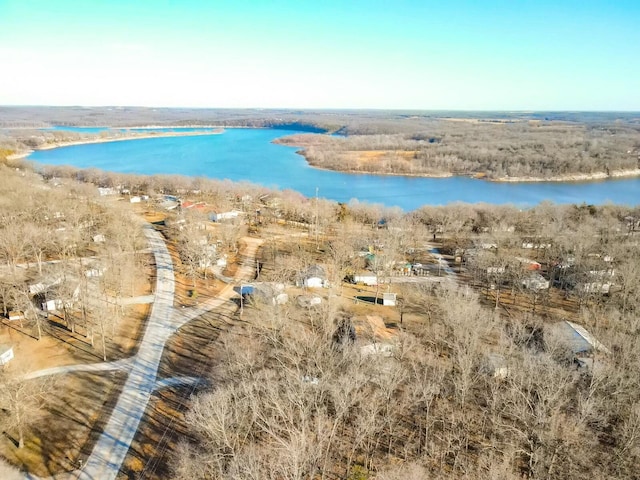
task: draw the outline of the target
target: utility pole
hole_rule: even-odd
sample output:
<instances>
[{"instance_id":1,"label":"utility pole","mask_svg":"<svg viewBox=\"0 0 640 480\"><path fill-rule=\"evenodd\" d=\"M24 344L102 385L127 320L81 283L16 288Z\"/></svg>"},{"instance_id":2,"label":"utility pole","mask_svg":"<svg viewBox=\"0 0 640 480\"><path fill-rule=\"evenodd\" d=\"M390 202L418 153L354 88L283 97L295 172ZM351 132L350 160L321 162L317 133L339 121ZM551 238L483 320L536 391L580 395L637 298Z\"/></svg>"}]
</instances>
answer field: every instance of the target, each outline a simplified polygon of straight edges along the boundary
<instances>
[{"instance_id":1,"label":"utility pole","mask_svg":"<svg viewBox=\"0 0 640 480\"><path fill-rule=\"evenodd\" d=\"M317 186L316 188L315 203L315 232L316 248L318 251L319 247L319 217L318 192L319 190Z\"/></svg>"}]
</instances>

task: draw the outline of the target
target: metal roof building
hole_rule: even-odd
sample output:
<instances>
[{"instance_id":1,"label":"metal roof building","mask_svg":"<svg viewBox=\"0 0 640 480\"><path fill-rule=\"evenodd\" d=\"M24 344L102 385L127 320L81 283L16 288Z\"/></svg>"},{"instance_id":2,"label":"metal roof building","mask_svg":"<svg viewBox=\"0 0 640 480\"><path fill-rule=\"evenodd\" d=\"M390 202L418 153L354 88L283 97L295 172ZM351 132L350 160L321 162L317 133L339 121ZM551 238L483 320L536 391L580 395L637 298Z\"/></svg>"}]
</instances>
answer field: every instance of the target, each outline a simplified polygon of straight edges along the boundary
<instances>
[{"instance_id":1,"label":"metal roof building","mask_svg":"<svg viewBox=\"0 0 640 480\"><path fill-rule=\"evenodd\" d=\"M587 353L596 350L606 353L610 351L602 344L582 326L572 322L567 321L563 321L553 325L553 330L558 336L571 350L574 354Z\"/></svg>"}]
</instances>

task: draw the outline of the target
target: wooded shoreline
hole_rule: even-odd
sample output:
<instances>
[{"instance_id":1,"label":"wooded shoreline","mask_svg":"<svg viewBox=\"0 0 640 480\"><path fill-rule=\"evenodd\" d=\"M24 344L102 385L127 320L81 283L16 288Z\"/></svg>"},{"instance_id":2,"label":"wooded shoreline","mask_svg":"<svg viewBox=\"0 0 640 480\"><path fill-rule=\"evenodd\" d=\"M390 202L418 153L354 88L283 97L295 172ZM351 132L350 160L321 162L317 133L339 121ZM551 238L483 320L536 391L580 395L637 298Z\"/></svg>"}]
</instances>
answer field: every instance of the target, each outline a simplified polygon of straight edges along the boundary
<instances>
[{"instance_id":1,"label":"wooded shoreline","mask_svg":"<svg viewBox=\"0 0 640 480\"><path fill-rule=\"evenodd\" d=\"M308 146L302 145L292 145L301 147L296 153L304 157L308 164L312 167L320 170L335 171L352 174L362 174L430 178L446 178L458 176L463 177L470 177L493 182L518 183L532 183L555 182L559 183L568 182L593 182L607 180L617 178L628 178L640 176L640 168L619 170L607 172L595 172L586 174L578 173L547 177L525 176L507 176L491 178L481 173L465 173L445 172L423 173L398 173L386 171L382 169L376 170L361 170L342 168L333 168L319 165L308 153ZM279 141L287 137L282 137L273 141L273 143L284 145L293 146L285 141Z\"/></svg>"},{"instance_id":2,"label":"wooded shoreline","mask_svg":"<svg viewBox=\"0 0 640 480\"><path fill-rule=\"evenodd\" d=\"M41 129L51 125L104 125L128 130L120 140L143 138L141 128L211 127L288 129L306 133L287 135L286 131L274 143L299 147L308 164L316 168L343 172L432 178L458 176L472 177L499 182L588 182L640 176L640 120L637 114L614 112L470 112L328 111L176 109L153 110L142 108L119 110L99 108L77 111L72 108L0 108L3 118L0 122L0 149L6 157L38 149L97 142L96 138L117 133L108 131L93 135L80 132ZM194 135L201 132L157 132L150 136Z\"/></svg>"},{"instance_id":3,"label":"wooded shoreline","mask_svg":"<svg viewBox=\"0 0 640 480\"><path fill-rule=\"evenodd\" d=\"M403 172L399 173L386 171L382 169L364 170L341 168L334 168L320 165L308 154L308 145L296 145L304 148L295 152L304 157L308 164L312 167L320 170L335 171L352 174L363 174L410 177L435 178L447 178L457 176L466 176L494 182L523 183L561 182L590 182L607 180L617 178L628 178L640 176L640 168L621 170L616 170L609 172L596 172L587 174L575 173L550 177L518 176L507 176L491 178L481 174L458 173L453 172L413 173ZM157 132L134 135L129 134L121 137L97 138L49 143L33 149L16 153L8 156L9 161L29 157L34 151L47 150L72 146L157 138L213 135L222 134L225 128L238 128L236 127L217 127L216 131L206 132ZM284 136L272 141L276 144L293 146L285 140L288 136ZM139 130L144 127L134 129Z\"/></svg>"},{"instance_id":4,"label":"wooded shoreline","mask_svg":"<svg viewBox=\"0 0 640 480\"><path fill-rule=\"evenodd\" d=\"M222 134L225 130L219 127L217 130L209 132L156 132L148 134L136 135L128 135L121 137L114 137L82 140L66 141L51 143L29 150L17 153L7 156L7 160L15 160L28 157L35 151L42 150L50 150L59 148L89 144L111 143L112 142L158 138L192 136L201 136Z\"/></svg>"}]
</instances>

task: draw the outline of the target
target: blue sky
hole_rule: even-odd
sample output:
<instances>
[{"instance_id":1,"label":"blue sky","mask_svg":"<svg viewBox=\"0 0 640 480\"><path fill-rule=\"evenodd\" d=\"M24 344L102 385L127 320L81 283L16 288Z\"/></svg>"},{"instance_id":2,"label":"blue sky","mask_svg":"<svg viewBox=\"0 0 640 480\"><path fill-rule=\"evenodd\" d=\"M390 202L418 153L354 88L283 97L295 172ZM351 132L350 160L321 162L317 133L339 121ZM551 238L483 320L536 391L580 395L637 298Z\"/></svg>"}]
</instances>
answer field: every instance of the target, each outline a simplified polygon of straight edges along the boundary
<instances>
[{"instance_id":1,"label":"blue sky","mask_svg":"<svg viewBox=\"0 0 640 480\"><path fill-rule=\"evenodd\" d=\"M107 0L0 0L0 104L189 106L194 107L458 109L463 110L640 110L640 1L497 0L439 1L370 1L348 0L337 1Z\"/></svg>"}]
</instances>

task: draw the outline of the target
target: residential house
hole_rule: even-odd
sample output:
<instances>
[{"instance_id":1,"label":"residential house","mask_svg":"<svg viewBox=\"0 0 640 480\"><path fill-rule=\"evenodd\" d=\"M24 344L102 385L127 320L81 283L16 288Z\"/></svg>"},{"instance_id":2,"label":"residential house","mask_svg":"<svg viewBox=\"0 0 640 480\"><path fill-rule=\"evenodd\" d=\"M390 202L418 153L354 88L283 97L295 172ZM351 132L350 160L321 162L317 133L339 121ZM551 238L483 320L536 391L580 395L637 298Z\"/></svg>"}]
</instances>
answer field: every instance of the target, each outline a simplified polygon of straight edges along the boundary
<instances>
[{"instance_id":1,"label":"residential house","mask_svg":"<svg viewBox=\"0 0 640 480\"><path fill-rule=\"evenodd\" d=\"M98 192L100 196L107 196L116 195L117 193L116 189L109 187L98 187Z\"/></svg>"},{"instance_id":2,"label":"residential house","mask_svg":"<svg viewBox=\"0 0 640 480\"><path fill-rule=\"evenodd\" d=\"M228 220L237 218L245 212L234 210L230 211L217 213L213 212L209 214L209 219L213 222L219 222L224 220Z\"/></svg>"},{"instance_id":3,"label":"residential house","mask_svg":"<svg viewBox=\"0 0 640 480\"><path fill-rule=\"evenodd\" d=\"M577 364L581 366L588 366L593 364L593 354L597 352L609 354L609 350L581 325L567 321L562 321L551 326L551 334L562 345L566 346L574 357Z\"/></svg>"},{"instance_id":4,"label":"residential house","mask_svg":"<svg viewBox=\"0 0 640 480\"><path fill-rule=\"evenodd\" d=\"M550 282L541 275L537 273L534 273L525 278L521 282L522 286L528 289L536 291L544 290L548 290L550 286Z\"/></svg>"},{"instance_id":5,"label":"residential house","mask_svg":"<svg viewBox=\"0 0 640 480\"><path fill-rule=\"evenodd\" d=\"M370 286L374 286L378 284L378 277L373 272L363 272L357 273L352 276L352 283L365 285Z\"/></svg>"},{"instance_id":6,"label":"residential house","mask_svg":"<svg viewBox=\"0 0 640 480\"><path fill-rule=\"evenodd\" d=\"M515 260L519 261L523 266L526 270L534 271L541 270L541 265L540 263L533 260L522 257L515 257Z\"/></svg>"}]
</instances>

